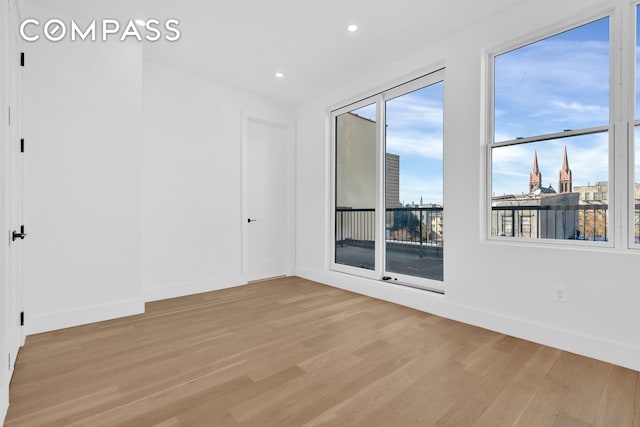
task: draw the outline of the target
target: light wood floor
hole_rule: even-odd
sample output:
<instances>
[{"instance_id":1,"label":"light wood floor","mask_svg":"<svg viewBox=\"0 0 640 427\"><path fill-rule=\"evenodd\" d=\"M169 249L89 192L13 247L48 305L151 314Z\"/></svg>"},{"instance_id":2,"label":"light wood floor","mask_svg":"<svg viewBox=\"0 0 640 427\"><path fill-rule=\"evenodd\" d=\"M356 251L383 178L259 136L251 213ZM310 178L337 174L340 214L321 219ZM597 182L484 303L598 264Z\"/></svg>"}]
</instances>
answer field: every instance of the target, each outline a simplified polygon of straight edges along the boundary
<instances>
[{"instance_id":1,"label":"light wood floor","mask_svg":"<svg viewBox=\"0 0 640 427\"><path fill-rule=\"evenodd\" d=\"M492 426L583 426L640 427L640 380L637 372L297 278L284 278L226 290L147 304L147 314L32 336L20 352L10 392L11 404L5 426L199 426Z\"/></svg>"}]
</instances>

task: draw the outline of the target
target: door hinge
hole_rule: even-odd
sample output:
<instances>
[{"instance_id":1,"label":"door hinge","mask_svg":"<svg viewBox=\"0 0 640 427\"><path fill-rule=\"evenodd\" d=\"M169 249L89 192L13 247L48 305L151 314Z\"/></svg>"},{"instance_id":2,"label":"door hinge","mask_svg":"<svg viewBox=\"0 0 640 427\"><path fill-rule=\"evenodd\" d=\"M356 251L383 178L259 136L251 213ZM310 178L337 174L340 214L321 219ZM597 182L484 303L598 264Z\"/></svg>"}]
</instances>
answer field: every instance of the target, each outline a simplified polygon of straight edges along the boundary
<instances>
[{"instance_id":1,"label":"door hinge","mask_svg":"<svg viewBox=\"0 0 640 427\"><path fill-rule=\"evenodd\" d=\"M20 143L20 152L23 153L24 153L25 146L25 142L24 138L21 138Z\"/></svg>"},{"instance_id":2,"label":"door hinge","mask_svg":"<svg viewBox=\"0 0 640 427\"><path fill-rule=\"evenodd\" d=\"M26 53L22 52L20 54L20 64L23 68L25 65L25 54Z\"/></svg>"},{"instance_id":3,"label":"door hinge","mask_svg":"<svg viewBox=\"0 0 640 427\"><path fill-rule=\"evenodd\" d=\"M25 314L23 310L20 314L20 326L24 326L25 322Z\"/></svg>"},{"instance_id":4,"label":"door hinge","mask_svg":"<svg viewBox=\"0 0 640 427\"><path fill-rule=\"evenodd\" d=\"M25 228L24 225L21 225L20 227L20 231L13 231L12 234L12 241L19 239L23 240L27 235L25 232Z\"/></svg>"}]
</instances>

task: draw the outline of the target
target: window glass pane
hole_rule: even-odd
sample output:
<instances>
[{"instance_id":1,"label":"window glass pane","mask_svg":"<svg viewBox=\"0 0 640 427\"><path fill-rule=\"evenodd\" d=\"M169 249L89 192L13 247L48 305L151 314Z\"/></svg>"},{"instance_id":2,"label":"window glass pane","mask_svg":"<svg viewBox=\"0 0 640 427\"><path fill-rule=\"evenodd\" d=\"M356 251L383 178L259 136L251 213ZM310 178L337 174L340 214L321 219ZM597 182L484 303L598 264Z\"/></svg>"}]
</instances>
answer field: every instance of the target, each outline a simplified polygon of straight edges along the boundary
<instances>
[{"instance_id":1,"label":"window glass pane","mask_svg":"<svg viewBox=\"0 0 640 427\"><path fill-rule=\"evenodd\" d=\"M640 128L635 126L634 137L634 144L635 150L634 157L635 161L634 174L634 187L630 190L634 193L633 234L634 243L640 244ZM636 53L635 57L636 65L635 69L636 74L635 95L635 117L637 121L640 116L640 33L640 4L636 8Z\"/></svg>"},{"instance_id":2,"label":"window glass pane","mask_svg":"<svg viewBox=\"0 0 640 427\"><path fill-rule=\"evenodd\" d=\"M608 220L608 132L531 143L492 148L492 194L491 235L496 236L556 239L571 239L605 241L609 239Z\"/></svg>"},{"instance_id":3,"label":"window glass pane","mask_svg":"<svg viewBox=\"0 0 640 427\"><path fill-rule=\"evenodd\" d=\"M607 17L497 56L494 63L495 113L494 117L496 142L518 138L560 132L566 129L580 129L609 124L609 18Z\"/></svg>"},{"instance_id":4,"label":"window glass pane","mask_svg":"<svg viewBox=\"0 0 640 427\"><path fill-rule=\"evenodd\" d=\"M637 54L640 50L640 4L636 8L636 34L635 39L636 47L635 52L636 50L635 60L636 64L635 70L636 74L635 85L635 117L636 119L640 118L640 55Z\"/></svg>"},{"instance_id":5,"label":"window glass pane","mask_svg":"<svg viewBox=\"0 0 640 427\"><path fill-rule=\"evenodd\" d=\"M635 151L634 186L633 190L634 194L634 231L633 229L635 243L640 244L640 127L635 127L635 131L634 135L635 141Z\"/></svg>"},{"instance_id":6,"label":"window glass pane","mask_svg":"<svg viewBox=\"0 0 640 427\"><path fill-rule=\"evenodd\" d=\"M386 268L387 272L442 281L443 273L443 92L444 83L440 82L393 99L386 102L386 155L385 159L386 243Z\"/></svg>"},{"instance_id":7,"label":"window glass pane","mask_svg":"<svg viewBox=\"0 0 640 427\"><path fill-rule=\"evenodd\" d=\"M336 194L335 231L335 263L368 269L375 270L375 220L376 186L376 105L372 104L361 109L340 115L336 119Z\"/></svg>"}]
</instances>

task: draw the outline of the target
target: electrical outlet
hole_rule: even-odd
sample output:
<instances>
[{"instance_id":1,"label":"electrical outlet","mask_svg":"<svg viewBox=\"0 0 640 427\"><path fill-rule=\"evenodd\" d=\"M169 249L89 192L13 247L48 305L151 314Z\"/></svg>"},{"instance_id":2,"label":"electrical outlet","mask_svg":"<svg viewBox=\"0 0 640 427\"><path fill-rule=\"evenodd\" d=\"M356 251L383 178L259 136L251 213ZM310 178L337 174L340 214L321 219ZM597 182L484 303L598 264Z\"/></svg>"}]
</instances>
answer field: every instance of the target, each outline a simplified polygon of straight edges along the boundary
<instances>
[{"instance_id":1,"label":"electrical outlet","mask_svg":"<svg viewBox=\"0 0 640 427\"><path fill-rule=\"evenodd\" d=\"M566 287L564 286L559 285L555 287L555 300L559 302L566 302Z\"/></svg>"}]
</instances>

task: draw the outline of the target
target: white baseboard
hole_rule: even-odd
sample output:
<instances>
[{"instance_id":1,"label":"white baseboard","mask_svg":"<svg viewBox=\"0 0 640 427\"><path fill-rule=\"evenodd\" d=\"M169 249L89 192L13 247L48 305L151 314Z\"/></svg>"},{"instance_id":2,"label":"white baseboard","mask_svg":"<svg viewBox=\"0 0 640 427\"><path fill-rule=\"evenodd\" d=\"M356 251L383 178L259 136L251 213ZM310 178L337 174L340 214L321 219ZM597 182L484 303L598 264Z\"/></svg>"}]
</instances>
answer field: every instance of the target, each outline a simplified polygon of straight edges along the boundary
<instances>
[{"instance_id":1,"label":"white baseboard","mask_svg":"<svg viewBox=\"0 0 640 427\"><path fill-rule=\"evenodd\" d=\"M9 400L9 390L7 385L2 385L0 388L0 425L4 425L4 421L8 410Z\"/></svg>"},{"instance_id":2,"label":"white baseboard","mask_svg":"<svg viewBox=\"0 0 640 427\"><path fill-rule=\"evenodd\" d=\"M149 287L143 288L143 300L130 300L107 304L90 306L77 309L32 316L27 318L25 327L28 335L97 322L122 317L144 313L144 302L184 296L238 286L246 284L240 276L225 277L202 281L173 284L168 286Z\"/></svg>"},{"instance_id":3,"label":"white baseboard","mask_svg":"<svg viewBox=\"0 0 640 427\"><path fill-rule=\"evenodd\" d=\"M144 313L144 302L140 300L126 300L113 303L89 306L76 309L33 316L26 319L26 327L28 335L92 323L122 317Z\"/></svg>"},{"instance_id":4,"label":"white baseboard","mask_svg":"<svg viewBox=\"0 0 640 427\"><path fill-rule=\"evenodd\" d=\"M144 300L148 302L196 294L245 285L247 282L243 280L241 276L232 276L206 280L178 283L167 285L151 286L147 285L143 285L143 294Z\"/></svg>"},{"instance_id":5,"label":"white baseboard","mask_svg":"<svg viewBox=\"0 0 640 427\"><path fill-rule=\"evenodd\" d=\"M640 348L536 322L529 321L454 303L447 301L446 296L402 286L395 285L335 272L320 272L299 267L296 271L297 276L364 295L398 304L447 318L541 344L604 361L635 370L640 372Z\"/></svg>"}]
</instances>

